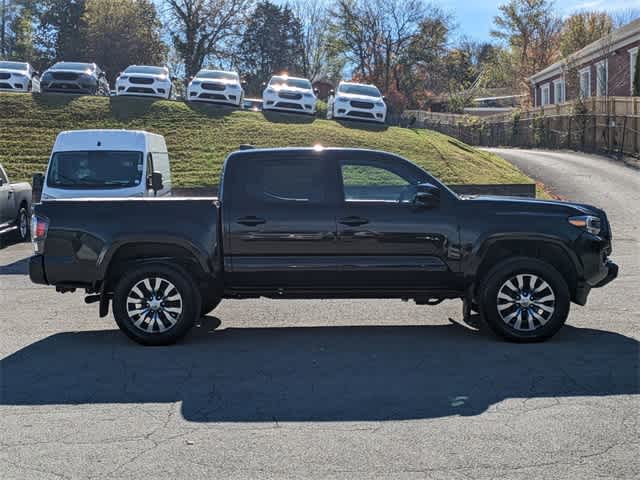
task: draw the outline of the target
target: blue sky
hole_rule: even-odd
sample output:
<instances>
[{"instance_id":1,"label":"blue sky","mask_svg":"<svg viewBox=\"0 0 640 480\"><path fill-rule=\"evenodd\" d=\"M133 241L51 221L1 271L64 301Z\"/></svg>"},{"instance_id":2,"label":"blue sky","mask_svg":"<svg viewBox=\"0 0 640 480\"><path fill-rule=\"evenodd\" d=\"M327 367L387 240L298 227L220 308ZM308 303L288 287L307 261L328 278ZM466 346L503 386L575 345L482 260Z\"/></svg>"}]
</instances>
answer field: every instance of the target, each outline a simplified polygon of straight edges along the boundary
<instances>
[{"instance_id":1,"label":"blue sky","mask_svg":"<svg viewBox=\"0 0 640 480\"><path fill-rule=\"evenodd\" d=\"M490 32L493 27L493 19L498 12L498 7L508 1L506 0L434 0L434 3L441 6L455 15L458 25L457 36L465 35L476 40L490 40ZM559 0L554 3L559 14L566 16L578 10L602 10L612 13L640 7L640 0Z\"/></svg>"}]
</instances>

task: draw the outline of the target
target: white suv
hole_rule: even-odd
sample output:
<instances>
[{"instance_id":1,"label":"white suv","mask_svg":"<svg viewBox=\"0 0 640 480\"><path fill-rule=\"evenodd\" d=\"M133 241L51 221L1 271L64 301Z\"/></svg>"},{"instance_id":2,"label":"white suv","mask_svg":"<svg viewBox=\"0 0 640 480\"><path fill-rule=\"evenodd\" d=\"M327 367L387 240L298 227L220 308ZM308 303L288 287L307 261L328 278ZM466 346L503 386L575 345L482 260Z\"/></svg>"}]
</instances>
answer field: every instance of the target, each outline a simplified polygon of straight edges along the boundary
<instances>
[{"instance_id":1,"label":"white suv","mask_svg":"<svg viewBox=\"0 0 640 480\"><path fill-rule=\"evenodd\" d=\"M131 65L121 72L116 79L116 95L128 95L157 97L166 99L170 99L172 94L172 80L168 68L164 67L137 65Z\"/></svg>"},{"instance_id":2,"label":"white suv","mask_svg":"<svg viewBox=\"0 0 640 480\"><path fill-rule=\"evenodd\" d=\"M242 87L242 83L237 72L229 71L211 70L201 69L190 82L188 86L187 97L187 101L203 101L217 103L230 104L236 106L240 106L244 95L244 91Z\"/></svg>"},{"instance_id":3,"label":"white suv","mask_svg":"<svg viewBox=\"0 0 640 480\"><path fill-rule=\"evenodd\" d=\"M337 92L333 92L329 98L327 109L327 118L346 118L377 121L381 123L385 123L387 108L384 99L377 87L373 85L348 82L340 82L337 89Z\"/></svg>"},{"instance_id":4,"label":"white suv","mask_svg":"<svg viewBox=\"0 0 640 480\"><path fill-rule=\"evenodd\" d=\"M29 63L24 62L6 61L0 61L0 91L19 92L40 92L40 82L38 74Z\"/></svg>"},{"instance_id":5,"label":"white suv","mask_svg":"<svg viewBox=\"0 0 640 480\"><path fill-rule=\"evenodd\" d=\"M315 115L317 97L311 83L308 79L292 77L285 75L273 76L270 80L263 93L263 111L270 110L277 110L306 113L306 114Z\"/></svg>"}]
</instances>

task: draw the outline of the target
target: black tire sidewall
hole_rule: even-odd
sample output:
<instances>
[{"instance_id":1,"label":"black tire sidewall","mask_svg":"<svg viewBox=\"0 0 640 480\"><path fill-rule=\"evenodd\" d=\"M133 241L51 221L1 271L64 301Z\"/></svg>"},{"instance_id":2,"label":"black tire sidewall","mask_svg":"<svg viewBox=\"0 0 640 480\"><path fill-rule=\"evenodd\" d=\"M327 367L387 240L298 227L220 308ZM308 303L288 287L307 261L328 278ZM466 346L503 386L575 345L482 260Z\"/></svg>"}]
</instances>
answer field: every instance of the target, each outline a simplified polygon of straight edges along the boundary
<instances>
[{"instance_id":1,"label":"black tire sidewall","mask_svg":"<svg viewBox=\"0 0 640 480\"><path fill-rule=\"evenodd\" d=\"M19 211L16 225L18 229L17 231L19 239L24 242L28 241L30 237L30 226L29 217L26 207L20 207ZM26 229L26 234L23 236L20 231L20 227L21 219L23 215L25 215L27 228Z\"/></svg>"},{"instance_id":2,"label":"black tire sidewall","mask_svg":"<svg viewBox=\"0 0 640 480\"><path fill-rule=\"evenodd\" d=\"M138 343L145 345L170 345L183 338L192 327L200 315L201 300L199 292L190 276L180 266L155 263L148 263L134 268L124 275L115 288L113 300L113 309L115 321L120 329L130 338ZM170 281L178 290L183 300L183 311L177 323L167 331L160 333L147 333L137 328L131 321L126 310L126 299L132 287L141 280L152 276L163 277Z\"/></svg>"},{"instance_id":3,"label":"black tire sidewall","mask_svg":"<svg viewBox=\"0 0 640 480\"><path fill-rule=\"evenodd\" d=\"M565 323L570 307L570 293L566 282L561 274L552 266L545 262L531 258L522 257L502 262L491 270L482 282L480 294L478 298L481 314L486 323L494 333L510 341L521 342L534 342L543 341L555 335ZM521 332L506 325L499 315L497 308L497 294L503 283L517 274L534 274L545 280L551 287L556 297L555 312L543 327L530 332Z\"/></svg>"}]
</instances>

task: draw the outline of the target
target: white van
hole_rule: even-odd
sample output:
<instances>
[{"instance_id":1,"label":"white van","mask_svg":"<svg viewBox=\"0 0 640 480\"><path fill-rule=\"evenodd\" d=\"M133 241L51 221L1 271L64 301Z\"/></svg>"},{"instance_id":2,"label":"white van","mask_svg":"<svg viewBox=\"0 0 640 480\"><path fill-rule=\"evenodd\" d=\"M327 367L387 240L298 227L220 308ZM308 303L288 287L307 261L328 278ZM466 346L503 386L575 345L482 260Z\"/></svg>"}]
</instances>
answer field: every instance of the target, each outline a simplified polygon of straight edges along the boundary
<instances>
[{"instance_id":1,"label":"white van","mask_svg":"<svg viewBox=\"0 0 640 480\"><path fill-rule=\"evenodd\" d=\"M62 132L57 136L43 181L41 200L62 198L166 196L171 194L171 175L167 147L163 136L143 131L113 130L77 130Z\"/></svg>"}]
</instances>

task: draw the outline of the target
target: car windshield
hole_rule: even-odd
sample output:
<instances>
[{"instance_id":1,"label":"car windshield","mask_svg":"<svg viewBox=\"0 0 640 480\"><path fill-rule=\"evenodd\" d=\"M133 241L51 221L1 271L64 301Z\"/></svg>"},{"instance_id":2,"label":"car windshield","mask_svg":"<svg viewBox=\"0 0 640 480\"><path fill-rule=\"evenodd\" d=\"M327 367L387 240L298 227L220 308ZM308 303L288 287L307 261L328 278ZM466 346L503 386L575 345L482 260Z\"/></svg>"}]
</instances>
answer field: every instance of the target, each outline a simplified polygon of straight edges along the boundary
<instances>
[{"instance_id":1,"label":"car windshield","mask_svg":"<svg viewBox=\"0 0 640 480\"><path fill-rule=\"evenodd\" d=\"M366 85L346 84L342 84L339 89L339 93L359 95L374 97L378 98L381 96L379 90L374 86Z\"/></svg>"},{"instance_id":2,"label":"car windshield","mask_svg":"<svg viewBox=\"0 0 640 480\"><path fill-rule=\"evenodd\" d=\"M18 62L4 61L0 61L0 69L26 70L28 69L28 63Z\"/></svg>"},{"instance_id":3,"label":"car windshield","mask_svg":"<svg viewBox=\"0 0 640 480\"><path fill-rule=\"evenodd\" d=\"M93 65L88 63L70 62L59 62L52 66L50 70L76 70L80 71L89 70L93 70Z\"/></svg>"},{"instance_id":4,"label":"car windshield","mask_svg":"<svg viewBox=\"0 0 640 480\"><path fill-rule=\"evenodd\" d=\"M286 86L295 88L308 89L312 88L310 81L305 79L301 79L284 77L273 77L270 82L270 86Z\"/></svg>"},{"instance_id":5,"label":"car windshield","mask_svg":"<svg viewBox=\"0 0 640 480\"><path fill-rule=\"evenodd\" d=\"M146 74L160 75L168 73L164 67L148 66L130 66L123 72L129 74L136 74L134 73L142 74Z\"/></svg>"},{"instance_id":6,"label":"car windshield","mask_svg":"<svg viewBox=\"0 0 640 480\"><path fill-rule=\"evenodd\" d=\"M238 78L237 74L233 72L211 71L201 71L195 76L198 78L209 79L232 80L237 80Z\"/></svg>"},{"instance_id":7,"label":"car windshield","mask_svg":"<svg viewBox=\"0 0 640 480\"><path fill-rule=\"evenodd\" d=\"M55 152L50 163L47 181L48 186L57 188L70 189L98 189L131 187L139 185L142 181L143 167L143 159L142 152L136 151L69 151L69 152Z\"/></svg>"}]
</instances>

